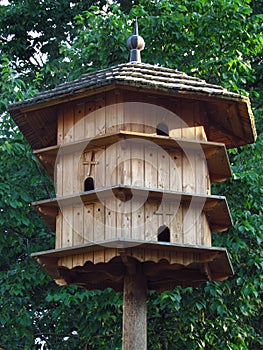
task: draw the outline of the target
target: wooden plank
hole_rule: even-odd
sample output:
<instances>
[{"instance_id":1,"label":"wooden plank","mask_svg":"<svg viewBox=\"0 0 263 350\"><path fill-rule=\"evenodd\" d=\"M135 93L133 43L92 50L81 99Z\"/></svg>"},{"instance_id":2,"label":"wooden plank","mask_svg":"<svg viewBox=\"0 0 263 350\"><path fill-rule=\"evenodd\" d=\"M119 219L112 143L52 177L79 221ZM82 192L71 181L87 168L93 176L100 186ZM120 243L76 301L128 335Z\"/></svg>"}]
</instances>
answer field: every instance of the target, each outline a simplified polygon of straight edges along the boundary
<instances>
[{"instance_id":1,"label":"wooden plank","mask_svg":"<svg viewBox=\"0 0 263 350\"><path fill-rule=\"evenodd\" d=\"M131 147L131 155L130 155L132 171L131 185L134 186L144 186L144 146L142 145L132 144Z\"/></svg>"},{"instance_id":2,"label":"wooden plank","mask_svg":"<svg viewBox=\"0 0 263 350\"><path fill-rule=\"evenodd\" d=\"M130 131L140 132L143 133L145 128L144 127L144 119L143 115L144 111L143 106L144 108L144 103L140 102L132 102L130 105L129 124L130 122ZM125 117L126 119L126 114Z\"/></svg>"},{"instance_id":3,"label":"wooden plank","mask_svg":"<svg viewBox=\"0 0 263 350\"><path fill-rule=\"evenodd\" d=\"M72 103L70 103L65 105L64 106L64 122L63 139L63 143L70 143L74 141L74 107Z\"/></svg>"},{"instance_id":4,"label":"wooden plank","mask_svg":"<svg viewBox=\"0 0 263 350\"><path fill-rule=\"evenodd\" d=\"M119 90L115 90L116 98L117 107L116 105L117 111L117 117L118 123L117 130L125 130L125 124L124 126L125 120L124 116L125 114L124 108L123 91Z\"/></svg>"},{"instance_id":5,"label":"wooden plank","mask_svg":"<svg viewBox=\"0 0 263 350\"><path fill-rule=\"evenodd\" d=\"M57 143L58 145L62 144L63 140L64 130L64 111L63 106L60 106L58 113L57 128Z\"/></svg>"},{"instance_id":6,"label":"wooden plank","mask_svg":"<svg viewBox=\"0 0 263 350\"><path fill-rule=\"evenodd\" d=\"M170 190L173 191L177 191L181 192L182 190L182 166L183 168L182 162L183 156L181 151L179 150L175 150L177 151L173 151L169 152L170 160L170 175L169 173L170 179Z\"/></svg>"},{"instance_id":7,"label":"wooden plank","mask_svg":"<svg viewBox=\"0 0 263 350\"><path fill-rule=\"evenodd\" d=\"M94 241L101 241L105 240L105 209L103 203L99 202L94 204Z\"/></svg>"},{"instance_id":8,"label":"wooden plank","mask_svg":"<svg viewBox=\"0 0 263 350\"><path fill-rule=\"evenodd\" d=\"M211 232L208 221L205 215L203 214L202 213L203 221L203 233L204 231L203 238L204 236L203 241L204 239L203 244L203 245L208 246L212 246L212 241Z\"/></svg>"},{"instance_id":9,"label":"wooden plank","mask_svg":"<svg viewBox=\"0 0 263 350\"><path fill-rule=\"evenodd\" d=\"M106 172L105 174L106 166L105 167L106 159L106 154L105 149L98 149L97 151L96 149L94 160L97 164L93 166L94 180L94 184L95 188L100 188L105 186L106 184Z\"/></svg>"},{"instance_id":10,"label":"wooden plank","mask_svg":"<svg viewBox=\"0 0 263 350\"><path fill-rule=\"evenodd\" d=\"M194 125L194 118L195 102L193 101L187 101L186 103L182 102L181 104L180 117L182 119L185 126L185 129L188 129ZM185 136L183 135L182 135L183 137ZM188 134L188 131L187 132Z\"/></svg>"},{"instance_id":11,"label":"wooden plank","mask_svg":"<svg viewBox=\"0 0 263 350\"><path fill-rule=\"evenodd\" d=\"M158 219L158 218L154 213L157 209L157 204L155 203L150 203L146 202L144 205L145 209L145 240L148 241L157 241Z\"/></svg>"},{"instance_id":12,"label":"wooden plank","mask_svg":"<svg viewBox=\"0 0 263 350\"><path fill-rule=\"evenodd\" d=\"M74 222L73 229L74 227L73 234L73 245L77 245L85 243L84 242L84 236L83 232L84 218L84 205L80 205L82 206L73 207L73 224Z\"/></svg>"},{"instance_id":13,"label":"wooden plank","mask_svg":"<svg viewBox=\"0 0 263 350\"><path fill-rule=\"evenodd\" d=\"M62 247L68 247L73 245L73 210L72 206L68 206L70 207L65 207L61 209L62 217L63 217L62 236Z\"/></svg>"},{"instance_id":14,"label":"wooden plank","mask_svg":"<svg viewBox=\"0 0 263 350\"><path fill-rule=\"evenodd\" d=\"M70 195L74 193L73 190L73 183L76 176L77 176L76 169L74 169L74 156L73 158L71 154L65 154L64 156L63 154L62 167L63 177L62 188L62 192L63 196L68 195Z\"/></svg>"},{"instance_id":15,"label":"wooden plank","mask_svg":"<svg viewBox=\"0 0 263 350\"><path fill-rule=\"evenodd\" d=\"M80 154L79 152L75 152L74 155L73 168L75 172L74 180L73 185L73 193L77 193L85 191L84 190L84 182L86 177L84 161L85 154Z\"/></svg>"},{"instance_id":16,"label":"wooden plank","mask_svg":"<svg viewBox=\"0 0 263 350\"><path fill-rule=\"evenodd\" d=\"M209 175L207 167L207 164L204 153L201 150L200 152L196 152L193 156L195 164L195 170L194 168L195 174L195 192L198 193L203 194L207 194L207 184L209 180Z\"/></svg>"},{"instance_id":17,"label":"wooden plank","mask_svg":"<svg viewBox=\"0 0 263 350\"><path fill-rule=\"evenodd\" d=\"M55 185L56 196L62 196L63 194L63 157L59 156L56 160L55 167L54 181Z\"/></svg>"},{"instance_id":18,"label":"wooden plank","mask_svg":"<svg viewBox=\"0 0 263 350\"><path fill-rule=\"evenodd\" d=\"M131 131L133 118L133 113L132 102L124 102L123 105L123 129L121 130L130 131Z\"/></svg>"},{"instance_id":19,"label":"wooden plank","mask_svg":"<svg viewBox=\"0 0 263 350\"><path fill-rule=\"evenodd\" d=\"M84 142L87 142L88 145L89 143L88 141L92 140L96 135L95 130L95 103L93 99L91 99L86 102L85 107L84 125L85 137L88 140Z\"/></svg>"},{"instance_id":20,"label":"wooden plank","mask_svg":"<svg viewBox=\"0 0 263 350\"><path fill-rule=\"evenodd\" d=\"M85 125L84 121L85 109L85 103L83 102L79 103L76 103L74 107L74 134L73 141L83 140L85 137Z\"/></svg>"},{"instance_id":21,"label":"wooden plank","mask_svg":"<svg viewBox=\"0 0 263 350\"><path fill-rule=\"evenodd\" d=\"M95 110L94 114L95 122L95 135L101 135L105 134L106 127L105 110L106 112L105 103L105 93L102 94L97 97L97 99L95 105Z\"/></svg>"},{"instance_id":22,"label":"wooden plank","mask_svg":"<svg viewBox=\"0 0 263 350\"><path fill-rule=\"evenodd\" d=\"M128 201L124 202L118 199L117 204L117 213L116 217L117 225L117 237L123 239L130 239L132 236L132 230L131 205L131 201Z\"/></svg>"},{"instance_id":23,"label":"wooden plank","mask_svg":"<svg viewBox=\"0 0 263 350\"><path fill-rule=\"evenodd\" d=\"M105 258L104 249L100 249L102 250L94 251L94 264L103 263L105 262Z\"/></svg>"},{"instance_id":24,"label":"wooden plank","mask_svg":"<svg viewBox=\"0 0 263 350\"><path fill-rule=\"evenodd\" d=\"M200 209L200 208L195 207L197 208L193 209L195 210L195 217L196 235L196 244L202 246L200 245L204 245L204 225L203 221L205 216Z\"/></svg>"},{"instance_id":25,"label":"wooden plank","mask_svg":"<svg viewBox=\"0 0 263 350\"><path fill-rule=\"evenodd\" d=\"M50 154L50 148L49 148L45 151L44 149L43 154L48 156L49 154L53 157L54 161L53 165L54 167L54 179L57 197L63 195L63 160L61 157L57 157L58 147L62 144L63 140L64 130L64 111L62 107L59 108L58 117L58 122L57 140L58 146L56 146L56 151L54 154L52 149Z\"/></svg>"},{"instance_id":26,"label":"wooden plank","mask_svg":"<svg viewBox=\"0 0 263 350\"><path fill-rule=\"evenodd\" d=\"M183 209L181 205L178 205L171 203L171 209L170 207L171 212L175 212L174 213L173 217L171 217L171 221L170 226L171 227L170 232L171 242L174 243L183 243Z\"/></svg>"},{"instance_id":27,"label":"wooden plank","mask_svg":"<svg viewBox=\"0 0 263 350\"><path fill-rule=\"evenodd\" d=\"M60 258L58 263L58 267L59 266L67 267L68 269L72 269L73 265L73 260L72 256L65 256L67 257Z\"/></svg>"},{"instance_id":28,"label":"wooden plank","mask_svg":"<svg viewBox=\"0 0 263 350\"><path fill-rule=\"evenodd\" d=\"M132 156L130 143L125 140L122 140L116 144L116 158L115 162L116 166L116 176L114 176L115 184L119 183L120 184L131 185L132 183L132 176L133 178L132 169L132 164L133 162L131 158Z\"/></svg>"},{"instance_id":29,"label":"wooden plank","mask_svg":"<svg viewBox=\"0 0 263 350\"><path fill-rule=\"evenodd\" d=\"M165 260L170 263L171 259L171 252L167 251L169 250L164 249L163 250L159 250L158 255L159 255L158 257L159 261L161 260Z\"/></svg>"},{"instance_id":30,"label":"wooden plank","mask_svg":"<svg viewBox=\"0 0 263 350\"><path fill-rule=\"evenodd\" d=\"M140 262L144 262L145 260L145 249L143 248L139 245L136 246L131 248L131 256L140 261Z\"/></svg>"},{"instance_id":31,"label":"wooden plank","mask_svg":"<svg viewBox=\"0 0 263 350\"><path fill-rule=\"evenodd\" d=\"M161 189L169 190L170 188L170 159L169 155L165 150L159 149L157 153L158 174L158 178L157 183L158 188Z\"/></svg>"},{"instance_id":32,"label":"wooden plank","mask_svg":"<svg viewBox=\"0 0 263 350\"><path fill-rule=\"evenodd\" d=\"M156 161L156 154L157 148L155 147L145 147L145 155L144 153L145 161L145 171L144 175L145 179L144 181L145 183L145 187L153 188L157 188L157 181L158 165Z\"/></svg>"},{"instance_id":33,"label":"wooden plank","mask_svg":"<svg viewBox=\"0 0 263 350\"><path fill-rule=\"evenodd\" d=\"M105 203L105 240L112 239L116 239L117 237L117 200L115 197L111 197L113 198L106 199L104 203Z\"/></svg>"},{"instance_id":34,"label":"wooden plank","mask_svg":"<svg viewBox=\"0 0 263 350\"><path fill-rule=\"evenodd\" d=\"M184 244L188 244L195 245L196 243L196 231L195 218L196 220L195 213L195 208L190 205L191 206L185 207L183 209L183 242Z\"/></svg>"},{"instance_id":35,"label":"wooden plank","mask_svg":"<svg viewBox=\"0 0 263 350\"><path fill-rule=\"evenodd\" d=\"M135 199L131 199L131 220L132 222L131 227L132 225L131 235L132 239L133 239L145 240L145 222L144 207L144 203Z\"/></svg>"},{"instance_id":36,"label":"wooden plank","mask_svg":"<svg viewBox=\"0 0 263 350\"><path fill-rule=\"evenodd\" d=\"M58 215L56 217L56 238L55 245L56 249L59 248L63 247L62 246L62 215L61 211L59 211Z\"/></svg>"},{"instance_id":37,"label":"wooden plank","mask_svg":"<svg viewBox=\"0 0 263 350\"><path fill-rule=\"evenodd\" d=\"M72 258L72 267L81 266L83 266L84 262L84 254L80 254L78 255L74 255Z\"/></svg>"},{"instance_id":38,"label":"wooden plank","mask_svg":"<svg viewBox=\"0 0 263 350\"><path fill-rule=\"evenodd\" d=\"M114 186L116 183L117 185L117 170L116 172L117 164L117 149L115 144L106 147L105 154L105 186Z\"/></svg>"},{"instance_id":39,"label":"wooden plank","mask_svg":"<svg viewBox=\"0 0 263 350\"><path fill-rule=\"evenodd\" d=\"M86 262L90 262L94 263L94 252L92 251L88 252L87 252L84 254L83 255L84 264Z\"/></svg>"},{"instance_id":40,"label":"wooden plank","mask_svg":"<svg viewBox=\"0 0 263 350\"><path fill-rule=\"evenodd\" d=\"M105 263L107 263L112 259L117 256L117 249L114 249L110 248L112 249L107 248L106 250L105 248Z\"/></svg>"},{"instance_id":41,"label":"wooden plank","mask_svg":"<svg viewBox=\"0 0 263 350\"><path fill-rule=\"evenodd\" d=\"M84 225L83 232L84 230L83 239L84 243L87 243L94 242L94 204L87 204L84 206L83 219Z\"/></svg>"},{"instance_id":42,"label":"wooden plank","mask_svg":"<svg viewBox=\"0 0 263 350\"><path fill-rule=\"evenodd\" d=\"M144 122L144 128L143 132L147 134L151 134L156 133L156 131L158 108L156 105L147 103L143 103L142 106L142 113L143 117L142 119Z\"/></svg>"},{"instance_id":43,"label":"wooden plank","mask_svg":"<svg viewBox=\"0 0 263 350\"><path fill-rule=\"evenodd\" d=\"M186 153L188 154L183 153L182 166L182 188L183 192L191 193L195 193L196 192L195 183L195 160L194 155L189 152Z\"/></svg>"},{"instance_id":44,"label":"wooden plank","mask_svg":"<svg viewBox=\"0 0 263 350\"><path fill-rule=\"evenodd\" d=\"M112 133L117 131L118 122L117 103L117 99L116 95L114 91L111 91L107 92L105 97L106 99L106 121L105 119L106 126L105 130L106 134Z\"/></svg>"}]
</instances>

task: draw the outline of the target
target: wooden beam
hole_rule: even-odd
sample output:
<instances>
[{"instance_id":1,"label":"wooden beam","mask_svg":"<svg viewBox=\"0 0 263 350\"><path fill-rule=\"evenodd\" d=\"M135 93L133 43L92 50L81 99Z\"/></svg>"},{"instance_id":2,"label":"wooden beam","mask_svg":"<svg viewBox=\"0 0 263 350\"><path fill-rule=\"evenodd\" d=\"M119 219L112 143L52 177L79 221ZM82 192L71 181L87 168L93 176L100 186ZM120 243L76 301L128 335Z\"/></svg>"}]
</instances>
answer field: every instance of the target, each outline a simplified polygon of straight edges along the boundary
<instances>
[{"instance_id":1,"label":"wooden beam","mask_svg":"<svg viewBox=\"0 0 263 350\"><path fill-rule=\"evenodd\" d=\"M147 284L146 277L143 273L142 264L135 260L129 260L124 280L123 305L123 332L122 336L123 340L122 345L122 350L147 350L147 307L146 303L147 299Z\"/></svg>"}]
</instances>

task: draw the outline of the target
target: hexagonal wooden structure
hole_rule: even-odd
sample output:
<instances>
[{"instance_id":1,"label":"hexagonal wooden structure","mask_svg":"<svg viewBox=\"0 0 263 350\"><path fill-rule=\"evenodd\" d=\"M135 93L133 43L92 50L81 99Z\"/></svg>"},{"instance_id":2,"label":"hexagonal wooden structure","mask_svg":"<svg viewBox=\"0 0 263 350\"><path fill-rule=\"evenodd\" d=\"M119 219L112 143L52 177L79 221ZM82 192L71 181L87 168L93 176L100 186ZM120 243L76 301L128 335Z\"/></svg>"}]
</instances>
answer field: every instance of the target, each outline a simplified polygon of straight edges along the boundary
<instances>
[{"instance_id":1,"label":"hexagonal wooden structure","mask_svg":"<svg viewBox=\"0 0 263 350\"><path fill-rule=\"evenodd\" d=\"M57 196L34 203L35 207L56 233L56 249L34 254L35 258L59 284L80 284L89 289L103 289L108 286L116 290L122 290L126 266L132 261L141 262L147 281L148 289L164 290L173 288L177 285L197 285L208 280L221 281L233 273L225 248L212 248L211 231L225 231L232 223L225 197L210 195L210 182L221 182L232 175L225 147L234 147L253 142L255 138L255 130L249 99L175 70L139 63L128 63L84 75L74 81L60 85L54 89L37 95L29 100L10 106L10 113L31 145L36 155L48 173L55 180Z\"/></svg>"}]
</instances>

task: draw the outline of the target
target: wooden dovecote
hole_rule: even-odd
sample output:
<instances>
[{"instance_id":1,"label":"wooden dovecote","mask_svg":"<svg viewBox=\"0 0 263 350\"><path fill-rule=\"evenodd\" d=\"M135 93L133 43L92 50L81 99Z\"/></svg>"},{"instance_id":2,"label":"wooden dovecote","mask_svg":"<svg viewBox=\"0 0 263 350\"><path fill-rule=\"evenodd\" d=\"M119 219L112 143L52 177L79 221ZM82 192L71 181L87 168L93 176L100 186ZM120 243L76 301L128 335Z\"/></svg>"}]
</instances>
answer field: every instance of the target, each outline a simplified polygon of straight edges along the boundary
<instances>
[{"instance_id":1,"label":"wooden dovecote","mask_svg":"<svg viewBox=\"0 0 263 350\"><path fill-rule=\"evenodd\" d=\"M33 203L37 210L56 233L56 245L54 249L33 254L35 258L59 284L81 284L88 289L102 289L109 287L119 290L123 289L126 270L132 260L140 264L147 282L147 288L161 291L174 288L177 284L195 286L208 280L217 281L223 280L233 273L225 248L212 248L211 231L223 232L231 225L231 218L225 197L211 195L210 182L221 182L232 175L225 148L240 146L254 141L256 136L252 112L247 98L178 71L135 61L84 75L74 81L62 84L51 90L38 94L32 99L9 106L11 115L31 145L36 156L55 183L57 196Z\"/></svg>"}]
</instances>

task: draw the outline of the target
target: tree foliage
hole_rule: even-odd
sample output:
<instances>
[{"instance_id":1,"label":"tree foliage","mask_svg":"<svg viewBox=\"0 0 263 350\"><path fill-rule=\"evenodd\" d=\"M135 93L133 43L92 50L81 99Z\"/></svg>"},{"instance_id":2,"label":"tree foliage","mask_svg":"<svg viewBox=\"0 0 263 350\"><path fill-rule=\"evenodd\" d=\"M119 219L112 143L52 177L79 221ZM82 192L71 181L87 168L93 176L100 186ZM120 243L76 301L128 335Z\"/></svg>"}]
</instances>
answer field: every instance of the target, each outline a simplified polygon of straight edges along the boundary
<instances>
[{"instance_id":1,"label":"tree foliage","mask_svg":"<svg viewBox=\"0 0 263 350\"><path fill-rule=\"evenodd\" d=\"M262 119L263 68L262 1L238 0L180 0L100 2L96 1L54 1L10 0L8 5L0 5L0 90L1 94L0 105L1 120L0 137L0 251L0 346L7 350L24 349L121 349L122 295L109 290L88 292L75 286L59 287L53 283L30 257L30 253L54 247L54 237L32 208L31 202L52 195L53 188L32 153L29 146L4 109L9 103L28 98L38 90L50 88L66 79L73 79L84 73L128 61L129 53L126 48L125 40L131 35L133 17L138 17L140 31L147 45L141 56L144 62L176 68L251 97L259 135L255 144L230 150L229 154L234 176L225 183L214 187L214 193L226 194L235 224L227 233L213 235L213 245L227 247L236 274L227 281L219 283L208 283L198 288L178 288L173 291L160 294L150 293L148 300L148 348L152 350L177 349L206 349L257 350L263 347L263 286L262 269L263 265L262 242L263 238L262 193Z\"/></svg>"}]
</instances>

